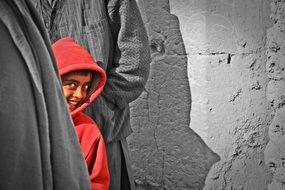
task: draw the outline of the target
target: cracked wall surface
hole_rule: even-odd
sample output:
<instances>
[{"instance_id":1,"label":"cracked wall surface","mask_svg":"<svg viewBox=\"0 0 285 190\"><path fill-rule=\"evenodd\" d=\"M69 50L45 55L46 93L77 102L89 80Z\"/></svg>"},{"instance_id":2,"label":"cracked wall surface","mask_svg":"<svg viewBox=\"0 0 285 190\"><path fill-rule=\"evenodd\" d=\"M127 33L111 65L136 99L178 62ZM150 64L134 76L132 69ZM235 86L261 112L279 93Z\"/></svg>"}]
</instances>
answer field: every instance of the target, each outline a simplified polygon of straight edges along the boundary
<instances>
[{"instance_id":1,"label":"cracked wall surface","mask_svg":"<svg viewBox=\"0 0 285 190\"><path fill-rule=\"evenodd\" d=\"M134 132L128 139L137 187L141 189L200 189L203 185L210 168L219 158L189 126L190 120L191 96L187 72L187 57L181 34L178 20L176 16L170 14L169 2L156 0L146 1L137 1L143 16L148 31L150 46L152 54L152 60L150 74L146 87L140 98L131 104L131 122Z\"/></svg>"},{"instance_id":2,"label":"cracked wall surface","mask_svg":"<svg viewBox=\"0 0 285 190\"><path fill-rule=\"evenodd\" d=\"M264 152L268 142L268 129L272 118L270 105L267 100L267 87L268 81L266 69L267 55L266 57L267 30L272 24L269 17L270 11L269 1L263 0L244 1L230 0L211 0L198 1L174 0L170 1L172 13L178 16L181 26L181 30L188 57L188 73L192 96L192 104L190 128L197 132L211 149L219 155L221 160L212 167L205 182L204 190L221 190L225 189L234 190L255 190L266 189L272 180L268 165L265 161Z\"/></svg>"},{"instance_id":3,"label":"cracked wall surface","mask_svg":"<svg viewBox=\"0 0 285 190\"><path fill-rule=\"evenodd\" d=\"M280 190L285 189L285 136L285 90L285 44L284 42L285 38L285 1L277 0L273 0L271 4L271 18L274 22L274 25L268 29L267 36L267 63L266 65L269 82L267 88L267 97L269 102L272 109L273 120L270 124L268 133L270 140L266 147L265 152L265 160L270 169L272 173L272 180L268 187L268 190Z\"/></svg>"},{"instance_id":4,"label":"cracked wall surface","mask_svg":"<svg viewBox=\"0 0 285 190\"><path fill-rule=\"evenodd\" d=\"M260 190L265 189L276 190L283 189L285 160L283 135L285 118L284 99L284 44L279 42L284 41L284 0L256 0L248 1L226 0L155 0L151 1L137 0L149 33L152 56L151 74L145 91L139 99L132 103L132 124L135 132L129 139L136 181L140 189L193 189L216 190Z\"/></svg>"}]
</instances>

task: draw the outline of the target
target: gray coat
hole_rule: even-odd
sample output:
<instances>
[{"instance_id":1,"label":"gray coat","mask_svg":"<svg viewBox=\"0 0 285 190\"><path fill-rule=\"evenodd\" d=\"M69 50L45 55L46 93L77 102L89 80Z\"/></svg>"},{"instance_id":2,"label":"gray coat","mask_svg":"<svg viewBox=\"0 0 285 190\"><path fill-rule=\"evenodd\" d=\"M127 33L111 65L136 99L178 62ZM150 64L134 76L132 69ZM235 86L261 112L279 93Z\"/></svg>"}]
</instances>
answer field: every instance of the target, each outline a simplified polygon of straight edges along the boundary
<instances>
[{"instance_id":1,"label":"gray coat","mask_svg":"<svg viewBox=\"0 0 285 190\"><path fill-rule=\"evenodd\" d=\"M29 190L27 189L44 190L61 190L65 189L76 190L85 190L90 189L90 184L87 169L85 163L69 113L66 107L60 82L54 60L51 53L50 44L47 34L35 9L31 5L30 0L0 0L0 7L0 88L0 146L0 190L18 189Z\"/></svg>"}]
</instances>

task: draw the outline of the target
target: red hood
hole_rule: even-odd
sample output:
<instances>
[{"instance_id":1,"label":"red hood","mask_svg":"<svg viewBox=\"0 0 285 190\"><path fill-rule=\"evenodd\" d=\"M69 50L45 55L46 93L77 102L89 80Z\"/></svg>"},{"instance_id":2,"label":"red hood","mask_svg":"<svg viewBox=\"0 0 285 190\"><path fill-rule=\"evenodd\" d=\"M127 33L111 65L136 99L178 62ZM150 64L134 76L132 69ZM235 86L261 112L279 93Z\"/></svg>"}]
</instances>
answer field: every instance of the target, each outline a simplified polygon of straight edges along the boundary
<instances>
[{"instance_id":1,"label":"red hood","mask_svg":"<svg viewBox=\"0 0 285 190\"><path fill-rule=\"evenodd\" d=\"M75 42L72 38L67 37L59 40L52 45L53 53L54 53L58 68L60 76L61 76L75 70L91 70L96 72L100 74L100 81L97 87L90 97L79 107L72 111L71 115L73 116L80 111L81 111L89 105L101 92L106 82L106 76L105 72L102 68L98 66L96 62L90 54L82 47Z\"/></svg>"}]
</instances>

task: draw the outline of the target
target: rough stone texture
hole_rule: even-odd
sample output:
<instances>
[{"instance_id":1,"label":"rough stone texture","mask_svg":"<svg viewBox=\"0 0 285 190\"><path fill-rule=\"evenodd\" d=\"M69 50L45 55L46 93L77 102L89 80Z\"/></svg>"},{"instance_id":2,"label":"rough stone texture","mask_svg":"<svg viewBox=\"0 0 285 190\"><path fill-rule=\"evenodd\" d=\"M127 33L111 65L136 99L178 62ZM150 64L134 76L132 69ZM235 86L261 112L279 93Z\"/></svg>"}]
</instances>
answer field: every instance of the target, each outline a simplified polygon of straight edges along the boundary
<instances>
[{"instance_id":1,"label":"rough stone texture","mask_svg":"<svg viewBox=\"0 0 285 190\"><path fill-rule=\"evenodd\" d=\"M191 97L187 73L187 58L180 31L177 17L170 14L169 5L168 1L147 0L149 1L138 1L149 35L150 45L152 56L151 71L145 92L140 97L140 98L131 104L131 122L134 132L128 139L135 177L138 189L201 189L211 166L220 158L211 151L203 141L193 130L189 128L190 119Z\"/></svg>"},{"instance_id":2,"label":"rough stone texture","mask_svg":"<svg viewBox=\"0 0 285 190\"><path fill-rule=\"evenodd\" d=\"M285 0L253 0L249 1L227 0L138 0L149 34L153 61L151 67L151 74L145 91L139 99L132 103L132 124L134 128L134 134L128 139L130 144L137 184L139 189L191 189L218 190L278 190L285 189L285 58ZM189 84L192 90L190 97Z\"/></svg>"},{"instance_id":3,"label":"rough stone texture","mask_svg":"<svg viewBox=\"0 0 285 190\"><path fill-rule=\"evenodd\" d=\"M272 113L273 119L269 127L268 133L270 140L266 147L264 154L265 160L271 171L273 175L272 181L268 187L268 190L280 190L285 189L285 130L285 70L285 34L285 2L280 0L273 0L271 4L271 12L272 10L271 18L274 22L274 25L268 29L267 36L267 63L266 65L269 82L267 88L267 97L270 104L273 109Z\"/></svg>"},{"instance_id":4,"label":"rough stone texture","mask_svg":"<svg viewBox=\"0 0 285 190\"><path fill-rule=\"evenodd\" d=\"M270 106L267 100L267 86L268 80L266 70L266 30L270 27L269 8L269 2L265 0L239 1L231 0L194 0L190 1L184 0L170 1L171 12L179 17L181 25L181 30L187 53L189 69L188 73L192 96L191 122L189 126L198 133L210 148L220 156L221 160L212 167L204 186L205 190L239 189L250 190L259 190L266 189L271 181L271 174L264 160L264 151L268 141L268 127L272 119Z\"/></svg>"},{"instance_id":5,"label":"rough stone texture","mask_svg":"<svg viewBox=\"0 0 285 190\"><path fill-rule=\"evenodd\" d=\"M284 157L282 143L284 120L284 92L280 89L284 89L284 59L282 54L284 35L279 33L285 28L281 21L283 11L282 6L283 1L273 2L276 6L275 23L273 27L270 18L270 1L266 0L239 1L235 0L155 0L151 1L139 0L139 4L149 33L153 59L150 78L145 91L139 100L135 101L132 105L132 122L134 129L134 133L129 139L136 177L139 189L188 189L221 190L257 190L282 188ZM190 92L188 88L189 84L191 88L191 113L189 112ZM175 15L179 18L180 26L177 22ZM207 176L208 169L216 161L212 167ZM278 144L273 140L278 137ZM191 115L191 123L188 122Z\"/></svg>"}]
</instances>

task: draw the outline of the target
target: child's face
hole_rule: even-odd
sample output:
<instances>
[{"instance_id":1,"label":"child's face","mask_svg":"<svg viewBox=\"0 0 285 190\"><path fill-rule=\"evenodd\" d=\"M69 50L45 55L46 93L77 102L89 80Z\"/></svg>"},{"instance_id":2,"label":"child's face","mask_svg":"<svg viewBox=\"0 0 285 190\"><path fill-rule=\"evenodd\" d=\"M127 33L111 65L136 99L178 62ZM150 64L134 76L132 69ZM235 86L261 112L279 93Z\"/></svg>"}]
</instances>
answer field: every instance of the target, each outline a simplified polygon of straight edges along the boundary
<instances>
[{"instance_id":1,"label":"child's face","mask_svg":"<svg viewBox=\"0 0 285 190\"><path fill-rule=\"evenodd\" d=\"M64 95L68 104L68 106L71 113L74 110L84 102L82 102L86 97L91 83L92 75L93 74L89 74L85 75L70 73L72 74L68 74L64 75L61 79L62 79Z\"/></svg>"}]
</instances>

